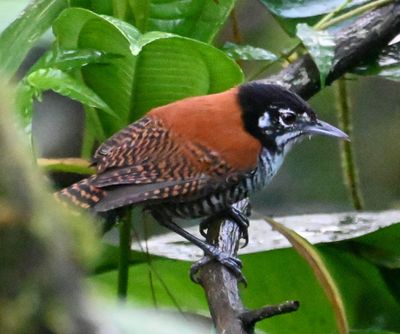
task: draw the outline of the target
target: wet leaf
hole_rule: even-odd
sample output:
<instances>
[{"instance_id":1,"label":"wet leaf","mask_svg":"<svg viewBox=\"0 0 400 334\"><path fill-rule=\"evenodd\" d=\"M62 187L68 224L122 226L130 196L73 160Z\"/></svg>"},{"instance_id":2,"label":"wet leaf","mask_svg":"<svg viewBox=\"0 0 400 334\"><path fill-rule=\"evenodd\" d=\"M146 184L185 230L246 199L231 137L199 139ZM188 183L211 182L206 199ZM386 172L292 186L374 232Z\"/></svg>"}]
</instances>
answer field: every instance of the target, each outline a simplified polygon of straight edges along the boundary
<instances>
[{"instance_id":1,"label":"wet leaf","mask_svg":"<svg viewBox=\"0 0 400 334\"><path fill-rule=\"evenodd\" d=\"M374 76L378 76L383 77L387 79L396 81L400 81L400 42L396 43L388 46L382 50L378 57L371 61L365 61L360 65L356 67L353 71L354 73L359 75Z\"/></svg>"},{"instance_id":2,"label":"wet leaf","mask_svg":"<svg viewBox=\"0 0 400 334\"><path fill-rule=\"evenodd\" d=\"M142 35L137 29L127 23L111 17L98 15L87 10L76 8L65 10L53 27L57 38L59 47L66 49L93 49L109 53L122 55L123 57L112 60L108 65L98 64L89 64L82 69L83 80L94 91L114 110L118 110L119 120L113 119L105 115L98 114L106 136L111 135L132 121L138 118L151 108L190 96L208 94L225 90L243 81L243 75L237 64L220 50L209 45L192 39L161 32L150 32Z\"/></svg>"},{"instance_id":3,"label":"wet leaf","mask_svg":"<svg viewBox=\"0 0 400 334\"><path fill-rule=\"evenodd\" d=\"M303 18L308 17L317 16L328 13L334 10L340 6L345 1L341 0L286 0L284 1L280 0L259 0L273 13L281 17L288 18ZM358 6L369 1L370 0L353 0L347 8Z\"/></svg>"},{"instance_id":4,"label":"wet leaf","mask_svg":"<svg viewBox=\"0 0 400 334\"><path fill-rule=\"evenodd\" d=\"M351 329L350 334L399 334L399 332L395 332L382 330L376 330L372 329L370 330L366 329L364 330L352 330Z\"/></svg>"},{"instance_id":5,"label":"wet leaf","mask_svg":"<svg viewBox=\"0 0 400 334\"><path fill-rule=\"evenodd\" d=\"M172 33L206 42L211 42L224 23L237 0L219 0L218 2L207 0L185 1L186 0L170 1L148 0L143 1L129 0L130 5L135 19L135 25L141 32L160 31Z\"/></svg>"},{"instance_id":6,"label":"wet leaf","mask_svg":"<svg viewBox=\"0 0 400 334\"><path fill-rule=\"evenodd\" d=\"M297 35L301 40L304 45L309 52L315 63L319 71L320 75L320 79L321 87L324 87L325 83L325 80L331 69L334 56L335 44L334 37L327 31L318 31L314 29L306 24L297 24Z\"/></svg>"},{"instance_id":7,"label":"wet leaf","mask_svg":"<svg viewBox=\"0 0 400 334\"><path fill-rule=\"evenodd\" d=\"M275 54L269 51L262 48L255 47L248 45L239 45L231 42L227 42L223 47L223 51L224 51L232 58L236 60L261 60L265 61L270 62L276 61L278 58Z\"/></svg>"},{"instance_id":8,"label":"wet leaf","mask_svg":"<svg viewBox=\"0 0 400 334\"><path fill-rule=\"evenodd\" d=\"M106 103L89 88L85 85L68 74L58 69L52 68L48 68L46 69L40 69L29 74L26 79L27 84L34 88L37 95L46 90L52 90L62 95L78 101L86 105L100 109L115 117L115 114Z\"/></svg>"},{"instance_id":9,"label":"wet leaf","mask_svg":"<svg viewBox=\"0 0 400 334\"><path fill-rule=\"evenodd\" d=\"M34 65L30 70L30 73L38 69L42 68L46 68L50 67L59 69L63 71L70 71L92 63L107 64L112 60L121 57L120 55L108 53L96 50L90 49L70 50L54 49L46 52Z\"/></svg>"},{"instance_id":10,"label":"wet leaf","mask_svg":"<svg viewBox=\"0 0 400 334\"><path fill-rule=\"evenodd\" d=\"M48 30L55 19L61 12L64 9L68 7L68 0L39 0L37 1L32 1L15 21L4 30L0 36L0 71L9 74L10 76L14 75L16 71L21 64L28 52L40 37L44 33Z\"/></svg>"}]
</instances>

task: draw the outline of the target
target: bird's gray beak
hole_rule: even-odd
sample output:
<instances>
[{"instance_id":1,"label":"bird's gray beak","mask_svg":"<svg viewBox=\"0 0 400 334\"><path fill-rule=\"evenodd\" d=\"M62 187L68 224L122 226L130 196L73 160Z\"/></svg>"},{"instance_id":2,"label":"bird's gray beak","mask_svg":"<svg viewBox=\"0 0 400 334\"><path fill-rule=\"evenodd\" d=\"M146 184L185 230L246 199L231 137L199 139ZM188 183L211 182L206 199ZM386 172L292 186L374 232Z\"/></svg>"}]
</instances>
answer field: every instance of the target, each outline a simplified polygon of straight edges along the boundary
<instances>
[{"instance_id":1,"label":"bird's gray beak","mask_svg":"<svg viewBox=\"0 0 400 334\"><path fill-rule=\"evenodd\" d=\"M308 124L303 128L303 132L307 134L314 135L323 135L335 137L346 140L350 140L348 135L339 129L323 121L317 119L316 123L312 124Z\"/></svg>"}]
</instances>

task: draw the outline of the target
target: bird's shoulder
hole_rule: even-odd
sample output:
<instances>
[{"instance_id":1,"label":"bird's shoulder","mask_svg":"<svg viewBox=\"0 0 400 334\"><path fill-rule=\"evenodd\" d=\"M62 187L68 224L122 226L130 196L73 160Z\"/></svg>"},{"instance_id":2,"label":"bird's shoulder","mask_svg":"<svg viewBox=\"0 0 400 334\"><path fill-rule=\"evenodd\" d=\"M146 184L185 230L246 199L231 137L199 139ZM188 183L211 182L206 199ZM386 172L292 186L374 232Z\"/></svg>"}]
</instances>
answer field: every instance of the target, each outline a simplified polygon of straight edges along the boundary
<instances>
[{"instance_id":1,"label":"bird's shoulder","mask_svg":"<svg viewBox=\"0 0 400 334\"><path fill-rule=\"evenodd\" d=\"M257 158L261 150L261 143L244 130L235 89L223 93L184 99L152 110L143 118L133 123L113 136L101 145L96 152L94 157L98 173L102 173L109 169L119 167L138 166L140 170L147 164L156 162L164 166L168 160L182 161L202 171L210 171L219 174L229 170L244 171L255 169L257 162ZM167 163L166 168L172 168Z\"/></svg>"}]
</instances>

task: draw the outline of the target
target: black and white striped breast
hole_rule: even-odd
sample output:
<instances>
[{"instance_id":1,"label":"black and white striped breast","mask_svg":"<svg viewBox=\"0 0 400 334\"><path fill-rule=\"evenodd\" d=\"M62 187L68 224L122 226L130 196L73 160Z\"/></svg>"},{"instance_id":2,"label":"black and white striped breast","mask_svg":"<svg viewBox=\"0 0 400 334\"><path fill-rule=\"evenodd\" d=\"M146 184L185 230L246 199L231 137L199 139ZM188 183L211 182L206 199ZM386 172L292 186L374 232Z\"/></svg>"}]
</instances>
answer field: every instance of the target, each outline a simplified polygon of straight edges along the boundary
<instances>
[{"instance_id":1,"label":"black and white striped breast","mask_svg":"<svg viewBox=\"0 0 400 334\"><path fill-rule=\"evenodd\" d=\"M233 204L247 197L250 193L261 189L267 185L276 173L282 163L283 157L279 156L271 156L267 150L264 150L260 156L257 168L240 178L237 183L227 185L227 187L222 187L201 197L195 199L170 202L162 204L161 208L169 215L173 217L186 218L192 219L210 216L217 214L223 211Z\"/></svg>"}]
</instances>

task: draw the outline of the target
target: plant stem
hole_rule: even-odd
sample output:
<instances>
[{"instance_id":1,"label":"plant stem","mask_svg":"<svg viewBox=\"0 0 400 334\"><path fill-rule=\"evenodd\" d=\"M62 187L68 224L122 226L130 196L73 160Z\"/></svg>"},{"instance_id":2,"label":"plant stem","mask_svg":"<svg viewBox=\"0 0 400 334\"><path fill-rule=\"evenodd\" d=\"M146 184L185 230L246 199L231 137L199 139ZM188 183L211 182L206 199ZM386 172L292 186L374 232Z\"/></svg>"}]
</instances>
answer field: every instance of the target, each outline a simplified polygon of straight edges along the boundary
<instances>
[{"instance_id":1,"label":"plant stem","mask_svg":"<svg viewBox=\"0 0 400 334\"><path fill-rule=\"evenodd\" d=\"M126 3L125 1L117 0L112 0L113 12L113 16L121 20L124 20L126 15Z\"/></svg>"},{"instance_id":2,"label":"plant stem","mask_svg":"<svg viewBox=\"0 0 400 334\"><path fill-rule=\"evenodd\" d=\"M359 15L369 10L375 9L386 4L393 2L393 0L377 0L356 8L346 13L336 17L324 23L319 26L319 29L324 29L328 27L351 18L355 16Z\"/></svg>"},{"instance_id":3,"label":"plant stem","mask_svg":"<svg viewBox=\"0 0 400 334\"><path fill-rule=\"evenodd\" d=\"M240 44L243 43L243 39L240 30L239 23L238 21L236 8L234 7L231 12L230 17L232 24L232 29L233 39L236 44Z\"/></svg>"},{"instance_id":4,"label":"plant stem","mask_svg":"<svg viewBox=\"0 0 400 334\"><path fill-rule=\"evenodd\" d=\"M339 12L345 8L348 4L352 2L352 0L346 0L334 10L326 15L318 22L313 26L313 28L319 30L324 24L328 22Z\"/></svg>"},{"instance_id":5,"label":"plant stem","mask_svg":"<svg viewBox=\"0 0 400 334\"><path fill-rule=\"evenodd\" d=\"M357 210L363 210L363 201L358 179L358 172L355 160L352 143L349 141L343 141L341 144L341 154L343 175L354 207ZM344 78L342 78L337 81L335 93L336 91L337 108L338 118L340 127L352 138L352 127L350 105L346 82Z\"/></svg>"},{"instance_id":6,"label":"plant stem","mask_svg":"<svg viewBox=\"0 0 400 334\"><path fill-rule=\"evenodd\" d=\"M132 218L131 209L127 209L126 213L122 219L119 225L119 255L118 278L118 296L120 301L126 301L128 290L129 268L129 261L131 248L131 220Z\"/></svg>"}]
</instances>

